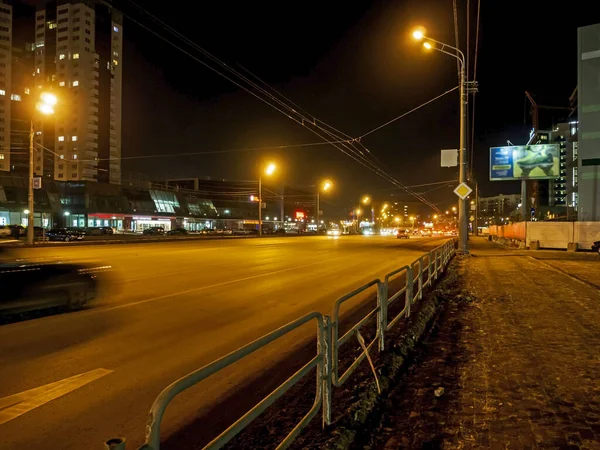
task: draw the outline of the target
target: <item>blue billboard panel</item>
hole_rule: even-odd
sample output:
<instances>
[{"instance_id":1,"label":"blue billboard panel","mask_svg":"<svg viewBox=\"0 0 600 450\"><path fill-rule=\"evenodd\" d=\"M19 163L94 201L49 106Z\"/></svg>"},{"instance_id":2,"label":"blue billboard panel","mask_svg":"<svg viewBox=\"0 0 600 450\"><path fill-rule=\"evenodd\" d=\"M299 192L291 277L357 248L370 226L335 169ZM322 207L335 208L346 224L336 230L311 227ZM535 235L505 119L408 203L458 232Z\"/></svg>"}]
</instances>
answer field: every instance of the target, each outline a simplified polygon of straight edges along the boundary
<instances>
[{"instance_id":1,"label":"blue billboard panel","mask_svg":"<svg viewBox=\"0 0 600 450\"><path fill-rule=\"evenodd\" d=\"M560 176L559 168L560 156L559 144L543 144L538 145L495 147L490 148L490 180L494 181L503 180L544 179L554 179Z\"/></svg>"}]
</instances>

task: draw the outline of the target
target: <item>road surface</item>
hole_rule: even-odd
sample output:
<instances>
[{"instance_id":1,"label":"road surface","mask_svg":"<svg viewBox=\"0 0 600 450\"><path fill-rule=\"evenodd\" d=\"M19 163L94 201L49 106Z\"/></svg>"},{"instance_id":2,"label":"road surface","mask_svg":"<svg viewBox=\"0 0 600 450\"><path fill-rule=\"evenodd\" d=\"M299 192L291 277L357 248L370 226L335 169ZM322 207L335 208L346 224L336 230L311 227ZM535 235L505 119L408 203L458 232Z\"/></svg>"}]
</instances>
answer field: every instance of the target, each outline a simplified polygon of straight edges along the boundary
<instances>
[{"instance_id":1,"label":"road surface","mask_svg":"<svg viewBox=\"0 0 600 450\"><path fill-rule=\"evenodd\" d=\"M253 239L229 241L178 242L109 246L43 248L30 250L27 257L103 262L114 267L115 277L108 292L89 310L54 315L0 326L0 449L98 449L107 438L125 436L129 448L134 449L141 445L148 411L157 394L172 381L274 329L310 311L317 310L329 314L336 298L369 281L414 260L425 251L440 245L444 240L431 238L404 240L375 236L344 236L338 239L318 237ZM255 374L267 371L302 343L315 336L313 325L301 329L296 335L244 360L180 396L169 409L163 425L163 435L168 436L211 409ZM225 422L245 412L228 409L220 419Z\"/></svg>"}]
</instances>

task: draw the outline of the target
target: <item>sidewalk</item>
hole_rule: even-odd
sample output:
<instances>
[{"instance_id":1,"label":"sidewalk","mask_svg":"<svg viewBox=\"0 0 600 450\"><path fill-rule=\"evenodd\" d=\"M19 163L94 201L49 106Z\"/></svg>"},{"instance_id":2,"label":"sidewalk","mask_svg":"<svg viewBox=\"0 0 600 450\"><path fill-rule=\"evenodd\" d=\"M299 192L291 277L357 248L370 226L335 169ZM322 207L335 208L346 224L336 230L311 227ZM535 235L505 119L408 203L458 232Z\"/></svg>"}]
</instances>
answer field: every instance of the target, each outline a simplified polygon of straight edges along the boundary
<instances>
[{"instance_id":1,"label":"sidewalk","mask_svg":"<svg viewBox=\"0 0 600 450\"><path fill-rule=\"evenodd\" d=\"M597 255L573 256L563 252L554 256L568 261L556 261L547 253L541 256L543 260L535 259L537 252L509 251L479 239L472 239L471 255L460 262L461 273L464 278L465 298L452 303L445 309L408 374L388 398L380 422L370 429L371 438L363 437L360 448L383 449L414 448L461 448L524 449L533 448L600 449L600 289L592 284L600 285L600 259ZM569 275L571 270L587 276L575 278ZM441 387L445 390L439 397L433 392Z\"/></svg>"}]
</instances>

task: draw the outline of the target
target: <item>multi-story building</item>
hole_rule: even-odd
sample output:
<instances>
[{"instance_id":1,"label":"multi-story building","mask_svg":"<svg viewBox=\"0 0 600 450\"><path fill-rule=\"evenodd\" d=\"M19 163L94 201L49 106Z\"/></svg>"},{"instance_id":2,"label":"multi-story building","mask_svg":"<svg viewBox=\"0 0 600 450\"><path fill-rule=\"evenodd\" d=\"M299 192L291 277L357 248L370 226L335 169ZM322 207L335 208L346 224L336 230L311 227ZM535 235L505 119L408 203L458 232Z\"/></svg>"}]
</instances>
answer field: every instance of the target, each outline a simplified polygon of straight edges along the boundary
<instances>
[{"instance_id":1,"label":"multi-story building","mask_svg":"<svg viewBox=\"0 0 600 450\"><path fill-rule=\"evenodd\" d=\"M490 197L483 197L479 198L479 217L490 224L499 224L504 222L518 208L521 203L521 194L513 194L507 195L499 194L501 195Z\"/></svg>"},{"instance_id":2,"label":"multi-story building","mask_svg":"<svg viewBox=\"0 0 600 450\"><path fill-rule=\"evenodd\" d=\"M578 28L578 50L577 54L578 70L577 110L578 114L578 141L577 145L578 157L578 195L579 199L578 216L579 221L600 221L600 110L598 106L600 102L600 92L598 85L600 78L600 24Z\"/></svg>"},{"instance_id":3,"label":"multi-story building","mask_svg":"<svg viewBox=\"0 0 600 450\"><path fill-rule=\"evenodd\" d=\"M34 27L34 34L29 42L14 42L13 8L8 0L0 0L0 171L24 171L28 165L27 151L29 123L35 112L35 101L43 89L56 93L59 102L53 116L35 118L34 125L34 171L36 175L60 181L95 181L121 184L121 128L122 76L122 15L104 2L93 0L40 0L34 17L30 18L28 27Z\"/></svg>"},{"instance_id":4,"label":"multi-story building","mask_svg":"<svg viewBox=\"0 0 600 450\"><path fill-rule=\"evenodd\" d=\"M9 1L5 0L0 0L0 171L9 171L11 166L11 141L10 137L11 131L11 80L12 76L11 69L11 60L12 54L11 50L12 38L12 7Z\"/></svg>"},{"instance_id":5,"label":"multi-story building","mask_svg":"<svg viewBox=\"0 0 600 450\"><path fill-rule=\"evenodd\" d=\"M41 126L35 137L39 150L36 155L35 173L39 175L50 169L56 181L86 180L121 184L121 109L122 61L122 15L103 3L89 0L54 0L43 2L36 12L35 29L35 42L36 54L34 70L35 84L38 88L55 88L60 103L56 109L54 130ZM51 152L53 167L44 164L44 152Z\"/></svg>"}]
</instances>

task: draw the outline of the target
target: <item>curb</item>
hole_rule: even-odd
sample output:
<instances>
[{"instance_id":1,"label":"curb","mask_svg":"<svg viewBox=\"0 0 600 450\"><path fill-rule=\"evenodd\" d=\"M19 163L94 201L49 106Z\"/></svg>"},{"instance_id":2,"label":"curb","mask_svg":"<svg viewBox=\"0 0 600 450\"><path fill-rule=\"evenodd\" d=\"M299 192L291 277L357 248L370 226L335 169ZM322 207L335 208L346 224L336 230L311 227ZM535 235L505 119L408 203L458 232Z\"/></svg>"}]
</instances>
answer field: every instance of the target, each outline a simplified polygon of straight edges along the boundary
<instances>
[{"instance_id":1,"label":"curb","mask_svg":"<svg viewBox=\"0 0 600 450\"><path fill-rule=\"evenodd\" d=\"M259 239L284 238L313 237L311 236L299 236L295 235L285 236L263 236L248 235L244 236L209 236L205 237L197 236L175 237L151 238L142 238L127 240L128 239L92 240L72 241L68 243L48 243L50 242L37 243L30 247L23 242L6 242L6 247L17 248L65 248L85 246L113 245L136 244L170 242L208 241L221 240ZM4 243L0 239L0 244Z\"/></svg>"},{"instance_id":2,"label":"curb","mask_svg":"<svg viewBox=\"0 0 600 450\"><path fill-rule=\"evenodd\" d=\"M381 388L381 394L378 394L375 382L370 380L363 391L358 394L359 399L350 406L342 418L330 428L331 438L319 448L331 450L345 450L351 447L371 416L390 391L398 382L401 375L410 364L417 346L430 329L432 324L440 311L440 306L454 293L457 277L457 259L453 259L446 271L446 275L436 287L422 302L417 315L404 332L400 341L393 344L378 362L379 370L379 381Z\"/></svg>"}]
</instances>

